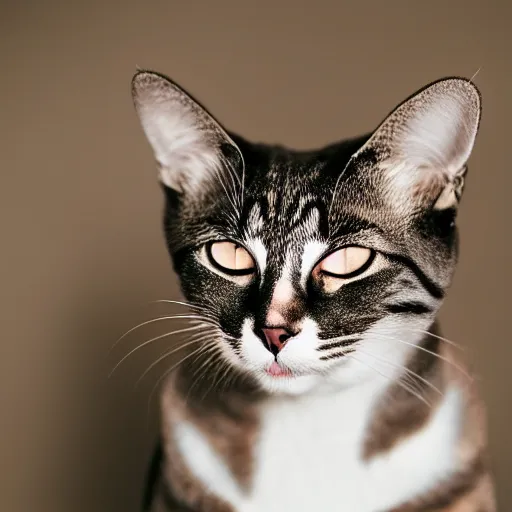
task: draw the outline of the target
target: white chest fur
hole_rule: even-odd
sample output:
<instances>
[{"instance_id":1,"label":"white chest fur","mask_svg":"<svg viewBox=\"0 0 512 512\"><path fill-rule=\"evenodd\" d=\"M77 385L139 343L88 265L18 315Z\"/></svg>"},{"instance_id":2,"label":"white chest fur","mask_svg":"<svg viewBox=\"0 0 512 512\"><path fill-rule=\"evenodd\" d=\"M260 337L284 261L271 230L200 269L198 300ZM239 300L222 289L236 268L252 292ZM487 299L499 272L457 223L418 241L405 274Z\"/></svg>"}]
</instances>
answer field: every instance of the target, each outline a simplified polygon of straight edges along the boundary
<instances>
[{"instance_id":1,"label":"white chest fur","mask_svg":"<svg viewBox=\"0 0 512 512\"><path fill-rule=\"evenodd\" d=\"M346 392L337 395L279 400L269 403L262 412L262 425L259 443L255 451L256 463L253 485L249 493L244 493L221 460L209 446L206 439L190 424L181 424L175 433L178 446L189 468L206 487L232 505L239 512L283 511L308 512L312 510L362 512L381 512L398 505L427 490L456 469L455 444L459 430L461 403L459 392L455 389L449 391L425 428L401 443L390 452L366 462L361 460L361 449L365 428L375 395L370 388L366 395L360 391Z\"/></svg>"}]
</instances>

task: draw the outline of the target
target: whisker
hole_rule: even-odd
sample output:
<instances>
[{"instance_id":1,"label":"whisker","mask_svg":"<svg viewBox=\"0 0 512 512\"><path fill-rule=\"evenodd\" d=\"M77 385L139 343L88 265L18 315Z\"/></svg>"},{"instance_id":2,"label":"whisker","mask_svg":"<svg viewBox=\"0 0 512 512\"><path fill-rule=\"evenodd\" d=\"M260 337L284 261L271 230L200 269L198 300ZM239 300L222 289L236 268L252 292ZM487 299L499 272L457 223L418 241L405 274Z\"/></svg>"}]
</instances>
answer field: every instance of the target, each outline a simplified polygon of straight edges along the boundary
<instances>
[{"instance_id":1,"label":"whisker","mask_svg":"<svg viewBox=\"0 0 512 512\"><path fill-rule=\"evenodd\" d=\"M211 304L196 304L188 302L164 299L152 301L149 303L165 303L176 304L196 309L200 311L213 314L214 312L213 308Z\"/></svg>"},{"instance_id":2,"label":"whisker","mask_svg":"<svg viewBox=\"0 0 512 512\"><path fill-rule=\"evenodd\" d=\"M241 189L241 193L240 206L241 204L240 210L242 210L244 202L245 181L245 162L242 154L240 151L240 155L242 160L242 172Z\"/></svg>"},{"instance_id":3,"label":"whisker","mask_svg":"<svg viewBox=\"0 0 512 512\"><path fill-rule=\"evenodd\" d=\"M206 328L210 326L199 325L189 327L187 328L181 329L167 333L154 337L140 344L136 347L127 353L114 367L109 374L109 379L119 366L129 357L134 353L139 350L153 342L163 338L182 333L197 330L201 328Z\"/></svg>"},{"instance_id":4,"label":"whisker","mask_svg":"<svg viewBox=\"0 0 512 512\"><path fill-rule=\"evenodd\" d=\"M234 167L229 159L225 159L224 161L225 167L229 172L230 177L231 179L231 183L233 186L233 192L236 193L237 187L241 185L241 181ZM238 183L235 183L235 179L236 181Z\"/></svg>"},{"instance_id":5,"label":"whisker","mask_svg":"<svg viewBox=\"0 0 512 512\"><path fill-rule=\"evenodd\" d=\"M237 184L238 182L238 187L241 187L242 185L240 178L236 172L230 161L226 161L226 168L228 169L231 179L231 183L233 187L233 196L235 200L235 201L238 205L239 210L239 214L242 206L242 203L239 196L237 196L237 185L232 177L236 178Z\"/></svg>"},{"instance_id":6,"label":"whisker","mask_svg":"<svg viewBox=\"0 0 512 512\"><path fill-rule=\"evenodd\" d=\"M195 377L193 382L190 387L185 397L185 403L187 403L191 392L194 387L198 384L200 380L204 378L207 373L208 368L211 366L216 359L216 356L222 353L222 349L218 344L214 342L202 352L196 355L193 361L193 364L199 357L204 356L211 354L211 357L206 358L201 364L201 365L194 370L193 375Z\"/></svg>"},{"instance_id":7,"label":"whisker","mask_svg":"<svg viewBox=\"0 0 512 512\"><path fill-rule=\"evenodd\" d=\"M431 403L418 393L403 382L401 381L396 381L398 385L400 385L404 389L409 392L414 396L424 403L430 408L432 407ZM351 358L360 363L366 366L388 380L388 381L393 382L393 380L370 365L366 361L362 361L351 354L348 354L347 357Z\"/></svg>"},{"instance_id":8,"label":"whisker","mask_svg":"<svg viewBox=\"0 0 512 512\"><path fill-rule=\"evenodd\" d=\"M398 369L402 369L409 375L414 377L418 379L426 385L442 396L444 396L443 392L440 390L427 379L419 375L415 372L406 367L392 362L388 360L375 355L365 351L358 348L358 352L359 352L375 359Z\"/></svg>"},{"instance_id":9,"label":"whisker","mask_svg":"<svg viewBox=\"0 0 512 512\"><path fill-rule=\"evenodd\" d=\"M453 346L459 350L464 351L466 349L459 344L453 341L439 335L430 332L430 331L419 329L409 329L411 332L415 332L427 335L445 342L448 344Z\"/></svg>"},{"instance_id":10,"label":"whisker","mask_svg":"<svg viewBox=\"0 0 512 512\"><path fill-rule=\"evenodd\" d=\"M131 333L137 329L150 324L161 321L165 320L178 319L189 319L198 320L211 323L215 322L214 325L219 325L213 319L196 314L192 315L187 315L179 314L177 315L173 315L165 316L143 322L132 328L121 336L113 345L110 349L109 353L116 347L119 342Z\"/></svg>"},{"instance_id":11,"label":"whisker","mask_svg":"<svg viewBox=\"0 0 512 512\"><path fill-rule=\"evenodd\" d=\"M153 396L157 390L162 381L177 367L183 363L183 362L191 357L201 350L204 347L201 345L191 353L185 356L179 361L164 372L162 376L158 379L151 392L149 398L148 403L147 418L149 423L150 408Z\"/></svg>"},{"instance_id":12,"label":"whisker","mask_svg":"<svg viewBox=\"0 0 512 512\"><path fill-rule=\"evenodd\" d=\"M234 172L232 168L228 164L227 168L229 172L229 176L231 180L232 190L232 196L229 191L230 190L229 183L226 184L223 178L226 177L221 173L219 168L215 167L215 173L218 180L224 190L226 197L230 203L233 208L233 212L228 210L223 212L226 216L228 220L232 222L234 226L237 226L241 213L241 205L237 205L238 198L237 193L237 189L236 184L233 179L233 174L239 179L237 175Z\"/></svg>"},{"instance_id":13,"label":"whisker","mask_svg":"<svg viewBox=\"0 0 512 512\"><path fill-rule=\"evenodd\" d=\"M214 343L212 347L210 347L201 354L195 357L195 361L200 355L204 355L210 352L212 356L205 360L199 367L194 370L194 375L201 372L192 385L187 394L187 400L192 388L205 376L208 369L210 367L216 362L221 363L221 367L218 373L214 374L212 382L210 386L202 396L202 401L211 390L219 386L224 379L224 385L226 386L234 379L235 373L230 371L232 368L231 363L222 357L222 344ZM219 336L220 339L238 341L238 339L226 333L222 332ZM219 373L223 366L225 367L224 371L222 375Z\"/></svg>"},{"instance_id":14,"label":"whisker","mask_svg":"<svg viewBox=\"0 0 512 512\"><path fill-rule=\"evenodd\" d=\"M206 371L210 368L215 369L215 363L222 363L222 365L226 365L224 361L222 361L220 357L217 357L219 354L212 352L211 357L209 357L207 361L208 363L205 367L203 374L203 376L206 375ZM204 392L199 400L203 401L212 389L217 389L217 383L219 376L219 371L215 372L217 373L213 373L213 376L211 384Z\"/></svg>"},{"instance_id":15,"label":"whisker","mask_svg":"<svg viewBox=\"0 0 512 512\"><path fill-rule=\"evenodd\" d=\"M339 183L341 179L344 175L348 167L348 163L343 170L342 170L337 179L335 185L328 212L329 218L331 215L331 213L334 201L335 201L338 187Z\"/></svg>"},{"instance_id":16,"label":"whisker","mask_svg":"<svg viewBox=\"0 0 512 512\"><path fill-rule=\"evenodd\" d=\"M205 338L206 333L198 333L193 336L185 343L178 346L170 350L167 350L152 363L148 367L139 378L135 385L136 389L146 375L156 366L162 361L176 352L185 348L191 345L202 342Z\"/></svg>"},{"instance_id":17,"label":"whisker","mask_svg":"<svg viewBox=\"0 0 512 512\"><path fill-rule=\"evenodd\" d=\"M449 359L426 348L415 344L392 336L388 336L378 333L374 333L373 335L380 338L394 341L399 342L417 349L429 354L443 361L452 366L463 374L467 378L471 381L474 379L461 367L454 362Z\"/></svg>"},{"instance_id":18,"label":"whisker","mask_svg":"<svg viewBox=\"0 0 512 512\"><path fill-rule=\"evenodd\" d=\"M221 370L220 368L216 376L219 379L215 379L213 384L212 387L215 388L219 388L223 381L223 379L225 383L227 383L229 379L229 373L231 369L232 371L231 365L226 361L222 361L224 368L221 374Z\"/></svg>"},{"instance_id":19,"label":"whisker","mask_svg":"<svg viewBox=\"0 0 512 512\"><path fill-rule=\"evenodd\" d=\"M194 358L193 363L197 362L198 358L209 353L214 351L217 350L221 351L221 347L214 343L212 343L212 345L206 349L203 353L199 354ZM210 361L206 360L204 361L203 361L199 367L197 367L193 370L193 374L194 376L199 372L200 372L205 365ZM213 341L219 338L214 338L212 337L211 341Z\"/></svg>"},{"instance_id":20,"label":"whisker","mask_svg":"<svg viewBox=\"0 0 512 512\"><path fill-rule=\"evenodd\" d=\"M202 308L202 306L187 302L174 300L161 299L159 300L150 301L150 303L168 303L180 305L193 308L200 309Z\"/></svg>"},{"instance_id":21,"label":"whisker","mask_svg":"<svg viewBox=\"0 0 512 512\"><path fill-rule=\"evenodd\" d=\"M219 169L215 165L215 172L219 181L219 182L224 190L225 193L227 198L233 207L233 208L235 212L238 210L237 206L233 201L231 195L230 195L222 178L222 175Z\"/></svg>"},{"instance_id":22,"label":"whisker","mask_svg":"<svg viewBox=\"0 0 512 512\"><path fill-rule=\"evenodd\" d=\"M204 304L202 305L189 303L180 301L168 300L164 300L160 300L152 301L152 303L166 303L182 305L192 309L191 313L201 315L214 321L218 322L218 317L217 312L212 304Z\"/></svg>"},{"instance_id":23,"label":"whisker","mask_svg":"<svg viewBox=\"0 0 512 512\"><path fill-rule=\"evenodd\" d=\"M470 80L472 83L476 77L480 72L482 68L482 67L481 65L473 75Z\"/></svg>"}]
</instances>

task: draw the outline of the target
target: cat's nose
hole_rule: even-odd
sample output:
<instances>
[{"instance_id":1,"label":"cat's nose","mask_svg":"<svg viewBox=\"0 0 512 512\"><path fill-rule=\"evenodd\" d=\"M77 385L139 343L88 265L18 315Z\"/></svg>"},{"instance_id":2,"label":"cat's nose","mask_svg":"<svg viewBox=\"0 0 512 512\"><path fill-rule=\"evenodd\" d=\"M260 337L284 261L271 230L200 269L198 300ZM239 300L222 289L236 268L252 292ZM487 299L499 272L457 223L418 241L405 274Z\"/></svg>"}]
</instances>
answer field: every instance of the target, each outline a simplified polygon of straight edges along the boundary
<instances>
[{"instance_id":1,"label":"cat's nose","mask_svg":"<svg viewBox=\"0 0 512 512\"><path fill-rule=\"evenodd\" d=\"M290 338L292 338L295 334L284 328L280 327L270 327L262 329L263 336L266 342L266 346L268 349L274 356L282 350Z\"/></svg>"}]
</instances>

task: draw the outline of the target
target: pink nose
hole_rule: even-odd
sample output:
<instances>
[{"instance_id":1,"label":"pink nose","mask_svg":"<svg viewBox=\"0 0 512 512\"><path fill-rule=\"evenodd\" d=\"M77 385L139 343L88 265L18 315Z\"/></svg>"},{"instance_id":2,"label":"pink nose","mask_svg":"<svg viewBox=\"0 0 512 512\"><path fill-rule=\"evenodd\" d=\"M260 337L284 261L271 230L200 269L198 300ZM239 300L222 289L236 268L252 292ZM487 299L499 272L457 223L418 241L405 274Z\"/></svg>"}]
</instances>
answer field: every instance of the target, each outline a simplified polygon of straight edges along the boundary
<instances>
[{"instance_id":1,"label":"pink nose","mask_svg":"<svg viewBox=\"0 0 512 512\"><path fill-rule=\"evenodd\" d=\"M292 334L284 328L263 328L262 330L266 340L269 350L274 354L276 354L283 349L288 339L292 337Z\"/></svg>"}]
</instances>

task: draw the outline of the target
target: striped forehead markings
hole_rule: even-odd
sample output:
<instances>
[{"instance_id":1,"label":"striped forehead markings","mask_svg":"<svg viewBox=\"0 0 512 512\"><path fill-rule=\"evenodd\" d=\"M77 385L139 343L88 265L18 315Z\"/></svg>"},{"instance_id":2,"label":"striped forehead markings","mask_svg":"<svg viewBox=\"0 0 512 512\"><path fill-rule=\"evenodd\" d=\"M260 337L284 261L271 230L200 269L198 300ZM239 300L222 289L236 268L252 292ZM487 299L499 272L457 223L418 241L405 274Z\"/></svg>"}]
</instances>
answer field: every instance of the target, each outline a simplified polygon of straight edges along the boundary
<instances>
[{"instance_id":1,"label":"striped forehead markings","mask_svg":"<svg viewBox=\"0 0 512 512\"><path fill-rule=\"evenodd\" d=\"M274 204L269 204L265 198L253 202L247 210L242 220L246 232L262 236L264 230L269 228L269 223L284 227L289 232L304 227L317 233L324 237L328 237L328 222L327 211L322 202L306 197L300 197L299 199L284 205L282 201L278 207Z\"/></svg>"}]
</instances>

